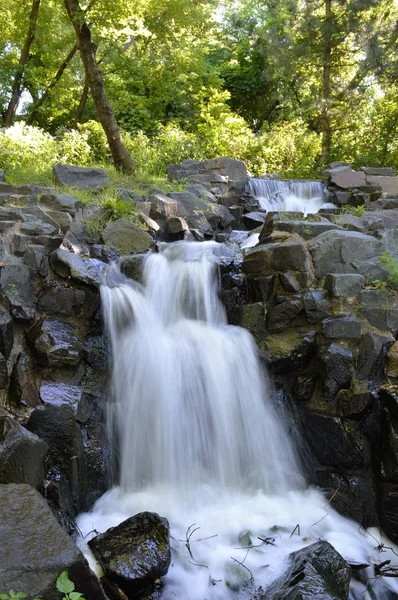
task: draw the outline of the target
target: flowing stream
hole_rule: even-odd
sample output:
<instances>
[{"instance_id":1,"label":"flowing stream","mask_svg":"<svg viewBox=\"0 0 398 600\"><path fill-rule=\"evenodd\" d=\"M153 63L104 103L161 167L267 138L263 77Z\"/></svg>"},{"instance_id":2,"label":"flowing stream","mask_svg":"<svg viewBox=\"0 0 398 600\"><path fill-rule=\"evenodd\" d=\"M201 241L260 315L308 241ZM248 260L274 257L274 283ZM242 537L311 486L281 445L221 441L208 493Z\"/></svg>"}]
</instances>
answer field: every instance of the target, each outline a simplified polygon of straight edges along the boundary
<instances>
[{"instance_id":1,"label":"flowing stream","mask_svg":"<svg viewBox=\"0 0 398 600\"><path fill-rule=\"evenodd\" d=\"M329 207L334 205L325 204L324 193L324 187L322 183L309 181L292 181L270 180L259 178L249 178L248 183L248 192L258 200L260 208L267 211L276 211L299 212L303 213L304 215L317 213L321 207Z\"/></svg>"},{"instance_id":2,"label":"flowing stream","mask_svg":"<svg viewBox=\"0 0 398 600\"><path fill-rule=\"evenodd\" d=\"M111 391L109 400L108 422L114 453L118 455L121 483L103 495L91 512L79 516L78 525L84 536L93 537L93 529L102 532L141 511L154 511L169 519L171 528L172 563L165 581L163 600L250 599L260 584L264 588L287 568L287 554L320 539L327 540L351 563L370 563L395 558L390 550L381 555L375 550L376 542L368 533L359 531L358 525L335 512L318 490L306 488L300 469L300 460L283 423L279 409L273 406L272 391L257 357L254 341L245 329L228 325L224 309L218 297L218 264L222 246L214 242L193 243L177 242L162 246L160 253L151 253L146 259L142 286L126 278L116 263L109 268L106 283L101 290L104 316L112 353ZM385 584L378 582L378 596L370 596L359 583L352 586L351 598L363 600L373 597L383 599L383 588L398 589L392 579ZM186 544L187 530L199 528L191 537L188 551ZM274 545L262 543L259 538L274 538ZM380 533L375 530L372 534L380 541Z\"/></svg>"}]
</instances>

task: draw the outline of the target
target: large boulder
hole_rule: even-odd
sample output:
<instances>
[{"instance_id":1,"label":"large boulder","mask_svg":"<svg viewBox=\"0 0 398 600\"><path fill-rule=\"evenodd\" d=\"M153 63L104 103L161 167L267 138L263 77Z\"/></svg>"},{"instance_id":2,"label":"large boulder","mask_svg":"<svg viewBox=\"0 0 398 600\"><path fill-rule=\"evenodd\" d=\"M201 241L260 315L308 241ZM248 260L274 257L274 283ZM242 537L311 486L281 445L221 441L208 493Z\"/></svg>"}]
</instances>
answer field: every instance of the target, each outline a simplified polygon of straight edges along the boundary
<instances>
[{"instance_id":1,"label":"large boulder","mask_svg":"<svg viewBox=\"0 0 398 600\"><path fill-rule=\"evenodd\" d=\"M46 209L50 209L50 211L61 212L65 212L70 214L73 216L80 207L81 203L79 199L69 194L43 194L39 196L39 201L42 206Z\"/></svg>"},{"instance_id":2,"label":"large boulder","mask_svg":"<svg viewBox=\"0 0 398 600\"><path fill-rule=\"evenodd\" d=\"M53 167L53 177L56 184L68 186L83 189L101 190L111 183L104 169L100 168L86 168L63 164L58 164Z\"/></svg>"},{"instance_id":3,"label":"large boulder","mask_svg":"<svg viewBox=\"0 0 398 600\"><path fill-rule=\"evenodd\" d=\"M45 472L44 467L44 461L48 448L47 443L20 425L15 421L5 415L0 414L0 484L17 483L26 483L36 488L40 488L43 482Z\"/></svg>"},{"instance_id":4,"label":"large boulder","mask_svg":"<svg viewBox=\"0 0 398 600\"><path fill-rule=\"evenodd\" d=\"M30 327L26 335L38 363L44 366L53 367L72 367L78 365L81 359L83 349L81 340L77 336L74 327L68 323L54 319L45 319L47 320L37 322Z\"/></svg>"},{"instance_id":5,"label":"large boulder","mask_svg":"<svg viewBox=\"0 0 398 600\"><path fill-rule=\"evenodd\" d=\"M366 181L368 184L381 186L382 192L395 196L398 195L398 177L394 176L370 175L366 175Z\"/></svg>"},{"instance_id":6,"label":"large boulder","mask_svg":"<svg viewBox=\"0 0 398 600\"><path fill-rule=\"evenodd\" d=\"M117 526L96 537L89 542L89 546L102 565L106 577L123 590L128 596L151 588L156 580L167 574L171 559L169 525L167 520L155 513L143 512L128 519Z\"/></svg>"},{"instance_id":7,"label":"large boulder","mask_svg":"<svg viewBox=\"0 0 398 600\"><path fill-rule=\"evenodd\" d=\"M34 365L30 355L25 352L20 352L14 365L11 376L9 395L11 402L16 406L24 405L30 407L35 407L40 403L40 399L36 381Z\"/></svg>"},{"instance_id":8,"label":"large boulder","mask_svg":"<svg viewBox=\"0 0 398 600\"><path fill-rule=\"evenodd\" d=\"M267 588L264 595L259 595L257 600L348 600L351 577L351 568L332 545L325 541L320 541L291 554L289 570Z\"/></svg>"},{"instance_id":9,"label":"large boulder","mask_svg":"<svg viewBox=\"0 0 398 600\"><path fill-rule=\"evenodd\" d=\"M326 376L324 380L324 397L326 402L333 400L338 392L342 389L349 389L354 372L353 359L353 354L350 349L349 349L337 344L331 344L326 351L323 357L326 370Z\"/></svg>"},{"instance_id":10,"label":"large boulder","mask_svg":"<svg viewBox=\"0 0 398 600\"><path fill-rule=\"evenodd\" d=\"M63 249L59 249L50 256L50 263L53 270L60 276L64 278L70 278L75 280L98 288L102 282L106 267L105 263L99 260L91 258L85 258Z\"/></svg>"},{"instance_id":11,"label":"large boulder","mask_svg":"<svg viewBox=\"0 0 398 600\"><path fill-rule=\"evenodd\" d=\"M239 160L225 157L220 158L210 159L203 161L204 169L213 173L216 173L222 176L227 177L232 181L237 180L246 180L248 176L247 170L244 162Z\"/></svg>"},{"instance_id":12,"label":"large boulder","mask_svg":"<svg viewBox=\"0 0 398 600\"><path fill-rule=\"evenodd\" d=\"M103 239L106 244L117 249L121 255L123 255L146 252L152 245L152 239L150 235L140 227L125 219L119 219L115 221L108 223L102 234Z\"/></svg>"},{"instance_id":13,"label":"large boulder","mask_svg":"<svg viewBox=\"0 0 398 600\"><path fill-rule=\"evenodd\" d=\"M378 383L382 377L384 368L386 351L389 346L393 344L394 339L392 335L371 333L367 332L362 335L359 345L357 360L356 371L357 375L360 380L372 381Z\"/></svg>"},{"instance_id":14,"label":"large boulder","mask_svg":"<svg viewBox=\"0 0 398 600\"><path fill-rule=\"evenodd\" d=\"M37 596L42 600L59 600L60 595L56 587L57 578L63 571L68 570L68 576L75 585L75 591L83 594L86 600L107 600L96 577L90 569L86 560L72 539L60 526L53 515L45 499L29 485L1 485L0 490L0 535L2 542L0 546L0 593L7 593L11 588L32 598Z\"/></svg>"},{"instance_id":15,"label":"large boulder","mask_svg":"<svg viewBox=\"0 0 398 600\"><path fill-rule=\"evenodd\" d=\"M18 320L29 320L35 317L36 311L35 305L36 293L34 280L35 272L27 265L23 263L21 259L14 257L8 257L1 268L0 281L0 286L10 305L10 311L12 316Z\"/></svg>"}]
</instances>

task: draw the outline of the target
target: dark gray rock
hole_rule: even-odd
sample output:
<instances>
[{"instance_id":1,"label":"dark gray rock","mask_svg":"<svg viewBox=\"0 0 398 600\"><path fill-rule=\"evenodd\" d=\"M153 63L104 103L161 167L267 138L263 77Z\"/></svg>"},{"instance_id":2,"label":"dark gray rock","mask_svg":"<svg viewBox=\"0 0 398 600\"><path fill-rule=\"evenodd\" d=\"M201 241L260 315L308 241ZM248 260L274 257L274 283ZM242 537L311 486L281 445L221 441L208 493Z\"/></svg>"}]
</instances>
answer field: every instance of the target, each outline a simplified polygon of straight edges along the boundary
<instances>
[{"instance_id":1,"label":"dark gray rock","mask_svg":"<svg viewBox=\"0 0 398 600\"><path fill-rule=\"evenodd\" d=\"M351 569L346 562L328 542L320 541L291 554L290 558L290 567L284 574L267 588L264 595L257 595L258 600L348 600L351 577Z\"/></svg>"},{"instance_id":2,"label":"dark gray rock","mask_svg":"<svg viewBox=\"0 0 398 600\"><path fill-rule=\"evenodd\" d=\"M39 310L51 316L64 316L68 317L77 316L82 316L86 318L91 318L95 313L99 305L99 298L97 292L89 288L78 288L57 284L46 289L39 298L37 306Z\"/></svg>"},{"instance_id":3,"label":"dark gray rock","mask_svg":"<svg viewBox=\"0 0 398 600\"><path fill-rule=\"evenodd\" d=\"M180 217L171 217L167 219L166 224L165 230L166 230L167 239L172 241L184 239L189 230L188 224L184 218Z\"/></svg>"},{"instance_id":4,"label":"dark gray rock","mask_svg":"<svg viewBox=\"0 0 398 600\"><path fill-rule=\"evenodd\" d=\"M4 356L0 353L0 389L7 389L9 384L9 379L7 361Z\"/></svg>"},{"instance_id":5,"label":"dark gray rock","mask_svg":"<svg viewBox=\"0 0 398 600\"><path fill-rule=\"evenodd\" d=\"M79 199L69 194L41 194L38 199L40 204L45 208L47 208L53 211L57 211L69 213L70 215L74 216L77 210L81 207L81 203Z\"/></svg>"},{"instance_id":6,"label":"dark gray rock","mask_svg":"<svg viewBox=\"0 0 398 600\"><path fill-rule=\"evenodd\" d=\"M294 397L299 401L303 401L303 402L311 400L315 390L317 380L317 376L314 374L304 374L298 376L294 388Z\"/></svg>"},{"instance_id":7,"label":"dark gray rock","mask_svg":"<svg viewBox=\"0 0 398 600\"><path fill-rule=\"evenodd\" d=\"M200 232L202 232L205 237L213 237L213 231L211 226L209 222L205 216L203 212L196 212L195 214L191 215L186 219L188 223L190 229L194 229Z\"/></svg>"},{"instance_id":8,"label":"dark gray rock","mask_svg":"<svg viewBox=\"0 0 398 600\"><path fill-rule=\"evenodd\" d=\"M323 320L322 327L322 332L326 338L335 339L359 339L361 334L361 323L355 316L347 315L336 317L330 317Z\"/></svg>"},{"instance_id":9,"label":"dark gray rock","mask_svg":"<svg viewBox=\"0 0 398 600\"><path fill-rule=\"evenodd\" d=\"M297 334L293 338L288 347L281 350L278 347L278 342L283 348L283 339L281 339L285 332L276 335L277 340L272 343L265 355L268 369L271 374L277 376L284 376L288 373L297 372L301 371L307 367L309 362L316 352L316 331L310 331L302 332L299 330ZM286 334L289 338L290 331L286 330Z\"/></svg>"},{"instance_id":10,"label":"dark gray rock","mask_svg":"<svg viewBox=\"0 0 398 600\"><path fill-rule=\"evenodd\" d=\"M80 592L88 600L107 600L97 579L90 569L86 560L74 542L57 522L44 498L29 485L0 485L0 533L2 541L0 549L0 589L6 591L13 589L32 597L38 597L44 600L59 600L60 594L56 588L56 580L64 570L68 570L69 578L74 582L76 591ZM43 545L45 540L45 552Z\"/></svg>"},{"instance_id":11,"label":"dark gray rock","mask_svg":"<svg viewBox=\"0 0 398 600\"><path fill-rule=\"evenodd\" d=\"M253 212L246 213L243 217L243 222L245 226L249 231L263 225L265 221L266 217L266 213L264 212L253 211Z\"/></svg>"},{"instance_id":12,"label":"dark gray rock","mask_svg":"<svg viewBox=\"0 0 398 600\"><path fill-rule=\"evenodd\" d=\"M30 356L25 352L20 352L12 370L9 394L10 401L16 406L22 405L35 408L40 402L40 398L38 390L33 362Z\"/></svg>"},{"instance_id":13,"label":"dark gray rock","mask_svg":"<svg viewBox=\"0 0 398 600\"><path fill-rule=\"evenodd\" d=\"M364 276L357 274L330 274L326 277L324 286L331 296L336 297L352 297L357 295L360 291L365 282Z\"/></svg>"},{"instance_id":14,"label":"dark gray rock","mask_svg":"<svg viewBox=\"0 0 398 600\"><path fill-rule=\"evenodd\" d=\"M295 233L299 235L304 239L312 239L325 232L335 230L342 230L343 228L339 225L331 222L325 219L323 222L309 221L278 221L276 224L276 229L280 231L285 231L291 233Z\"/></svg>"},{"instance_id":15,"label":"dark gray rock","mask_svg":"<svg viewBox=\"0 0 398 600\"><path fill-rule=\"evenodd\" d=\"M54 319L47 319L34 324L30 327L26 334L28 341L32 347L35 356L38 363L44 366L53 367L71 367L76 366L80 362L82 355L82 343L75 333L74 327L67 323Z\"/></svg>"},{"instance_id":16,"label":"dark gray rock","mask_svg":"<svg viewBox=\"0 0 398 600\"><path fill-rule=\"evenodd\" d=\"M11 317L8 312L2 310L0 313L0 351L7 359L10 355L12 350L14 340L13 327L13 322Z\"/></svg>"},{"instance_id":17,"label":"dark gray rock","mask_svg":"<svg viewBox=\"0 0 398 600\"><path fill-rule=\"evenodd\" d=\"M393 344L394 339L392 336L370 333L365 333L361 338L358 349L357 364L357 375L360 380L372 381L377 383L381 380L383 373L387 348Z\"/></svg>"},{"instance_id":18,"label":"dark gray rock","mask_svg":"<svg viewBox=\"0 0 398 600\"><path fill-rule=\"evenodd\" d=\"M323 392L324 398L326 402L332 401L340 390L349 389L354 372L354 363L352 351L344 347L337 344L331 344L326 351L323 357L326 370L326 375L324 379Z\"/></svg>"},{"instance_id":19,"label":"dark gray rock","mask_svg":"<svg viewBox=\"0 0 398 600\"><path fill-rule=\"evenodd\" d=\"M367 308L379 308L381 307L386 308L390 305L391 297L388 291L380 290L364 289L359 293L358 298L358 303L360 307Z\"/></svg>"},{"instance_id":20,"label":"dark gray rock","mask_svg":"<svg viewBox=\"0 0 398 600\"><path fill-rule=\"evenodd\" d=\"M357 273L367 276L373 277L381 272L379 264L379 257L382 252L380 242L374 237L357 232L343 231L334 231L321 234L307 244L312 256L314 262L316 277L324 277L330 273ZM370 271L368 261L372 259L376 259L376 266Z\"/></svg>"},{"instance_id":21,"label":"dark gray rock","mask_svg":"<svg viewBox=\"0 0 398 600\"><path fill-rule=\"evenodd\" d=\"M9 257L4 262L0 276L0 286L9 302L11 315L18 320L29 320L35 317L36 311L35 307L36 293L34 282L34 271L19 259L15 257Z\"/></svg>"},{"instance_id":22,"label":"dark gray rock","mask_svg":"<svg viewBox=\"0 0 398 600\"><path fill-rule=\"evenodd\" d=\"M365 174L361 171L354 171L350 168L344 167L338 167L329 170L329 174L331 182L340 188L345 189L350 189L359 187L365 184Z\"/></svg>"},{"instance_id":23,"label":"dark gray rock","mask_svg":"<svg viewBox=\"0 0 398 600\"><path fill-rule=\"evenodd\" d=\"M149 197L151 203L150 216L153 219L158 220L163 220L169 217L176 216L180 215L180 206L178 202L168 197L161 193L156 192L152 192ZM200 202L197 197L195 201Z\"/></svg>"},{"instance_id":24,"label":"dark gray rock","mask_svg":"<svg viewBox=\"0 0 398 600\"><path fill-rule=\"evenodd\" d=\"M120 255L123 255L146 252L151 247L152 243L152 238L148 233L133 223L125 219L119 219L113 222L109 222L102 233L103 241L109 246L114 247L119 251Z\"/></svg>"},{"instance_id":25,"label":"dark gray rock","mask_svg":"<svg viewBox=\"0 0 398 600\"><path fill-rule=\"evenodd\" d=\"M370 324L374 327L381 331L391 332L395 336L398 332L398 308L394 307L390 308L373 307L371 308L367 308L362 310L362 316L367 319Z\"/></svg>"},{"instance_id":26,"label":"dark gray rock","mask_svg":"<svg viewBox=\"0 0 398 600\"><path fill-rule=\"evenodd\" d=\"M346 420L344 424L339 417L331 417L326 415L308 412L303 417L303 428L307 441L315 456L323 466L341 469L361 469L369 464L369 457L370 453L368 445L360 432L358 424L353 422L348 423Z\"/></svg>"},{"instance_id":27,"label":"dark gray rock","mask_svg":"<svg viewBox=\"0 0 398 600\"><path fill-rule=\"evenodd\" d=\"M47 210L47 213L54 221L63 234L67 232L72 225L73 221L72 216L67 212L57 211L51 210Z\"/></svg>"},{"instance_id":28,"label":"dark gray rock","mask_svg":"<svg viewBox=\"0 0 398 600\"><path fill-rule=\"evenodd\" d=\"M386 536L396 544L398 541L398 484L390 482L381 482L378 492L379 498L379 524Z\"/></svg>"},{"instance_id":29,"label":"dark gray rock","mask_svg":"<svg viewBox=\"0 0 398 600\"><path fill-rule=\"evenodd\" d=\"M31 485L36 488L40 488L43 482L45 472L44 467L44 461L48 448L47 443L26 429L9 417L0 414L0 484L19 483L25 483Z\"/></svg>"},{"instance_id":30,"label":"dark gray rock","mask_svg":"<svg viewBox=\"0 0 398 600\"><path fill-rule=\"evenodd\" d=\"M45 223L39 220L35 220L22 223L19 228L19 231L25 234L32 236L39 236L44 235L51 236L56 232L56 228L52 225L48 223Z\"/></svg>"},{"instance_id":31,"label":"dark gray rock","mask_svg":"<svg viewBox=\"0 0 398 600\"><path fill-rule=\"evenodd\" d=\"M299 315L302 310L302 304L298 301L287 301L273 307L268 310L266 318L266 326L269 331L273 332L282 330L295 318Z\"/></svg>"},{"instance_id":32,"label":"dark gray rock","mask_svg":"<svg viewBox=\"0 0 398 600\"><path fill-rule=\"evenodd\" d=\"M307 321L311 323L317 323L329 315L331 310L332 306L331 302L327 298L326 293L318 290L308 291L304 296L304 307Z\"/></svg>"},{"instance_id":33,"label":"dark gray rock","mask_svg":"<svg viewBox=\"0 0 398 600\"><path fill-rule=\"evenodd\" d=\"M117 585L128 595L143 591L147 588L151 589L156 580L167 574L171 559L169 526L168 521L155 513L143 512L128 519L119 525L96 537L89 542L89 546L103 567L106 577Z\"/></svg>"},{"instance_id":34,"label":"dark gray rock","mask_svg":"<svg viewBox=\"0 0 398 600\"><path fill-rule=\"evenodd\" d=\"M49 267L46 248L44 246L36 245L29 245L24 253L24 261L32 271L36 274L46 277L48 274Z\"/></svg>"},{"instance_id":35,"label":"dark gray rock","mask_svg":"<svg viewBox=\"0 0 398 600\"><path fill-rule=\"evenodd\" d=\"M67 404L72 406L76 410L82 395L82 387L68 383L48 381L45 380L41 382L40 389L40 397L43 403L47 405L56 406Z\"/></svg>"},{"instance_id":36,"label":"dark gray rock","mask_svg":"<svg viewBox=\"0 0 398 600\"><path fill-rule=\"evenodd\" d=\"M88 284L98 288L102 282L104 273L106 266L104 262L94 259L88 258L84 258L66 250L59 249L51 255L50 262L52 269L59 275L64 278L71 278L76 281Z\"/></svg>"},{"instance_id":37,"label":"dark gray rock","mask_svg":"<svg viewBox=\"0 0 398 600\"><path fill-rule=\"evenodd\" d=\"M248 176L247 170L244 162L239 160L225 157L221 158L209 159L202 162L204 170L226 177L233 181L242 180L246 180Z\"/></svg>"},{"instance_id":38,"label":"dark gray rock","mask_svg":"<svg viewBox=\"0 0 398 600\"><path fill-rule=\"evenodd\" d=\"M100 168L86 168L62 164L58 164L53 167L53 176L54 180L57 185L64 185L82 189L89 189L100 190L108 186L110 181L104 169Z\"/></svg>"},{"instance_id":39,"label":"dark gray rock","mask_svg":"<svg viewBox=\"0 0 398 600\"><path fill-rule=\"evenodd\" d=\"M17 256L24 256L28 249L33 245L39 245L44 251L45 255L46 255L60 247L62 240L62 236L58 235L53 236L41 235L34 236L15 233L10 238L9 243L10 251Z\"/></svg>"},{"instance_id":40,"label":"dark gray rock","mask_svg":"<svg viewBox=\"0 0 398 600\"><path fill-rule=\"evenodd\" d=\"M211 202L217 203L217 200L215 196L201 184L191 184L186 186L185 186L188 192L195 194L200 199L204 198Z\"/></svg>"},{"instance_id":41,"label":"dark gray rock","mask_svg":"<svg viewBox=\"0 0 398 600\"><path fill-rule=\"evenodd\" d=\"M286 292L289 293L296 293L300 291L300 285L296 278L293 274L289 273L280 273L279 277L281 284Z\"/></svg>"},{"instance_id":42,"label":"dark gray rock","mask_svg":"<svg viewBox=\"0 0 398 600\"><path fill-rule=\"evenodd\" d=\"M364 173L368 175L389 176L396 176L396 172L395 169L388 167L360 167L359 171L360 170L364 172Z\"/></svg>"}]
</instances>

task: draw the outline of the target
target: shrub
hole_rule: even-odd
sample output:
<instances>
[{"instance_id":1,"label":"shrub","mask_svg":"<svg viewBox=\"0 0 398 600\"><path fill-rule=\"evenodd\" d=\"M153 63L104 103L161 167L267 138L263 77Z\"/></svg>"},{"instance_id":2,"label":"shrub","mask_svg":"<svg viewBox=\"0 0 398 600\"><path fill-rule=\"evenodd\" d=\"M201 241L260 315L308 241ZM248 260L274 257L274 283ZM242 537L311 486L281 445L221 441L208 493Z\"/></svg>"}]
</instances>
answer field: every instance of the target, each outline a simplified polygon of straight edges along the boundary
<instances>
[{"instance_id":1,"label":"shrub","mask_svg":"<svg viewBox=\"0 0 398 600\"><path fill-rule=\"evenodd\" d=\"M49 134L38 128L25 125L22 123L18 123L6 129L0 129L0 166L7 172L11 174L16 171L30 172L34 170L37 174L48 172L49 165L53 164L58 160L57 145L56 140Z\"/></svg>"},{"instance_id":2,"label":"shrub","mask_svg":"<svg viewBox=\"0 0 398 600\"><path fill-rule=\"evenodd\" d=\"M81 166L87 166L93 163L93 157L91 149L87 141L88 135L79 131L74 129L72 130L57 130L57 136L58 156L59 162L64 163L75 164Z\"/></svg>"}]
</instances>

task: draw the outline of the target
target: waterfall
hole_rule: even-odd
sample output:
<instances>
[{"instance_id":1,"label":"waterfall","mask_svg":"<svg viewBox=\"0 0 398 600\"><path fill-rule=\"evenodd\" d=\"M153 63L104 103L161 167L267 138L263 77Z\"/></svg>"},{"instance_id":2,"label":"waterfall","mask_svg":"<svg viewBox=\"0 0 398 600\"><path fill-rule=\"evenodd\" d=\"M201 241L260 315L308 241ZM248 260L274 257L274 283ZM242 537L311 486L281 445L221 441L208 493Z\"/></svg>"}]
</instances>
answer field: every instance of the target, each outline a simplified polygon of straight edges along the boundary
<instances>
[{"instance_id":1,"label":"waterfall","mask_svg":"<svg viewBox=\"0 0 398 600\"><path fill-rule=\"evenodd\" d=\"M244 559L256 585L265 587L284 571L289 553L320 539L328 540L348 560L359 563L370 563L374 554L379 562L373 538L358 533L358 525L335 512L316 489L305 489L297 455L282 422L279 409L273 406L272 390L260 364L252 337L246 330L227 324L225 312L218 295L218 264L224 247L214 242L193 243L178 242L162 246L159 253L149 254L146 259L142 285L127 279L116 264L110 266L101 293L104 317L112 355L111 386L108 420L114 451L119 453L120 485L110 490L97 502L92 511L79 517L77 525L87 539L143 510L155 511L169 519L172 533L172 565L166 578L162 600L248 600L253 597L254 585L248 585L248 571L239 565ZM370 599L362 583L352 586L351 598L357 600ZM186 532L193 523L201 530L190 539L190 553L185 546ZM275 538L275 545L261 545L249 553L246 546L258 546L258 538ZM393 580L378 585L398 590L397 584Z\"/></svg>"},{"instance_id":2,"label":"waterfall","mask_svg":"<svg viewBox=\"0 0 398 600\"><path fill-rule=\"evenodd\" d=\"M270 180L259 178L249 178L248 183L248 193L258 200L261 209L268 211L302 212L304 215L316 213L325 205L324 194L324 187L322 183L311 181L292 181Z\"/></svg>"}]
</instances>

